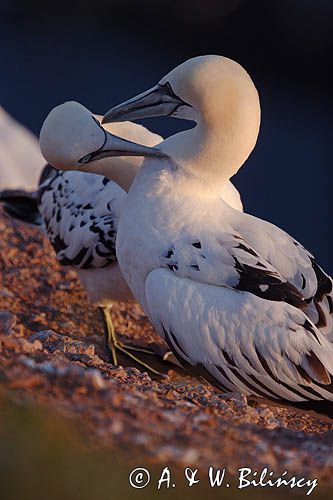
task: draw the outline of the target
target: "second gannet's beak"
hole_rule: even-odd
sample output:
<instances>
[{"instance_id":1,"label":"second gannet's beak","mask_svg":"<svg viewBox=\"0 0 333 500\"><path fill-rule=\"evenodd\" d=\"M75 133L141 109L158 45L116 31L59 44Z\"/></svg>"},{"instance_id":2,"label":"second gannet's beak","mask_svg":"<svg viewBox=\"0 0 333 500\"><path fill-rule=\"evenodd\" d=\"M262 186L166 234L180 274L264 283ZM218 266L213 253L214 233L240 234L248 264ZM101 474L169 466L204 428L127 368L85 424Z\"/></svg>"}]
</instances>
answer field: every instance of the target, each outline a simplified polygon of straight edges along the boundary
<instances>
[{"instance_id":1,"label":"second gannet's beak","mask_svg":"<svg viewBox=\"0 0 333 500\"><path fill-rule=\"evenodd\" d=\"M166 84L159 84L152 88L110 109L104 116L102 122L104 124L112 122L126 121L130 121L143 118L161 116L170 116L181 106L191 106L176 95L173 91L168 81Z\"/></svg>"},{"instance_id":2,"label":"second gannet's beak","mask_svg":"<svg viewBox=\"0 0 333 500\"><path fill-rule=\"evenodd\" d=\"M103 129L105 136L104 142L99 149L84 156L77 162L80 164L85 164L108 157L129 156L133 156L154 157L161 158L167 156L158 149L154 147L149 147L132 142L121 138L110 133Z\"/></svg>"}]
</instances>

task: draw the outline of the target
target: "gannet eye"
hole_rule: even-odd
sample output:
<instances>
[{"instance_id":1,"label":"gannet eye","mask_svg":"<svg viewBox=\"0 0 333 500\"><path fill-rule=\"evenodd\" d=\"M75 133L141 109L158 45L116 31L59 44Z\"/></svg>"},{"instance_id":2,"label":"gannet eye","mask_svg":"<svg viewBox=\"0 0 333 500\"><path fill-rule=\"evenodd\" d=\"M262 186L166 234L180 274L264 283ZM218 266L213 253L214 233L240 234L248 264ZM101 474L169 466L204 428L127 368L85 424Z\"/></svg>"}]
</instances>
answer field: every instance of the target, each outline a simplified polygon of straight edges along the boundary
<instances>
[{"instance_id":1,"label":"gannet eye","mask_svg":"<svg viewBox=\"0 0 333 500\"><path fill-rule=\"evenodd\" d=\"M79 164L84 164L88 163L92 160L93 156L93 153L90 153L86 155L80 159L78 161Z\"/></svg>"},{"instance_id":2,"label":"gannet eye","mask_svg":"<svg viewBox=\"0 0 333 500\"><path fill-rule=\"evenodd\" d=\"M173 90L171 84L167 80L167 82L158 84L158 88L162 91L163 98L162 96L162 101L167 102L171 101L172 102L176 102L178 105L175 110L175 112L177 108L181 106L187 106L191 108L192 108L192 106L177 95Z\"/></svg>"}]
</instances>

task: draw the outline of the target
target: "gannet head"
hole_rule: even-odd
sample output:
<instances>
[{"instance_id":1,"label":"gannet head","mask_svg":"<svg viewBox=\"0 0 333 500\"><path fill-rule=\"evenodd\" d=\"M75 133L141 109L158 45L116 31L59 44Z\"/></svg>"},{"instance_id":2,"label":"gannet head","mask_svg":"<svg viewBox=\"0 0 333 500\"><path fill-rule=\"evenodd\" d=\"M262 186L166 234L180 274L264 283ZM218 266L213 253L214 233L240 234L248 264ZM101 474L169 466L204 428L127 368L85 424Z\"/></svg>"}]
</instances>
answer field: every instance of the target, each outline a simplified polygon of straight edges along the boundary
<instances>
[{"instance_id":1,"label":"gannet head","mask_svg":"<svg viewBox=\"0 0 333 500\"><path fill-rule=\"evenodd\" d=\"M52 109L45 120L41 129L39 138L41 151L46 161L56 168L62 170L87 170L86 166L94 161L109 157L124 156L141 156L162 157L162 153L156 148L143 146L116 136L104 129L99 122L89 110L77 102L67 102Z\"/></svg>"},{"instance_id":2,"label":"gannet head","mask_svg":"<svg viewBox=\"0 0 333 500\"><path fill-rule=\"evenodd\" d=\"M105 114L102 123L117 121L131 120L148 117L159 116L169 116L192 120L197 122L201 120L209 123L213 121L222 122L226 117L232 120L235 113L243 112L247 108L252 114L252 118L259 122L260 112L258 93L248 73L236 62L221 56L210 55L196 57L188 60L174 69L161 79L158 84L147 91L119 105L112 108Z\"/></svg>"},{"instance_id":3,"label":"gannet head","mask_svg":"<svg viewBox=\"0 0 333 500\"><path fill-rule=\"evenodd\" d=\"M196 175L213 181L218 177L222 183L236 173L246 160L256 144L260 123L260 105L257 91L249 75L238 63L221 56L210 55L196 57L185 62L163 77L155 87L109 110L103 118L102 123L158 116L170 116L192 120L198 123L196 127L171 136L160 145L161 150L167 154L178 168L196 170Z\"/></svg>"}]
</instances>

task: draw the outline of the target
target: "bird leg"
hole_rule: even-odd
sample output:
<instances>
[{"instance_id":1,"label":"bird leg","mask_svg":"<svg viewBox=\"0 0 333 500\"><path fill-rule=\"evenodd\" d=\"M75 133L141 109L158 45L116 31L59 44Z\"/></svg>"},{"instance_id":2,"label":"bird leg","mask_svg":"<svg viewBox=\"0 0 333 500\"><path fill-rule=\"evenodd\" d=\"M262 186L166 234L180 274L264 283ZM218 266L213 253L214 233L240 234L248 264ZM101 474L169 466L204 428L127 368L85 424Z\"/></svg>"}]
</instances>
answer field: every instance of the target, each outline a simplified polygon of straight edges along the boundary
<instances>
[{"instance_id":1,"label":"bird leg","mask_svg":"<svg viewBox=\"0 0 333 500\"><path fill-rule=\"evenodd\" d=\"M138 347L124 344L123 342L119 340L114 330L113 324L111 316L111 310L112 306L109 305L108 307L100 308L103 310L102 313L104 323L107 324L107 329L111 335L108 334L108 338L107 342L110 343L110 337L112 338L117 348L121 348L125 350L130 350L144 353L155 356L158 354L152 350L145 348Z\"/></svg>"},{"instance_id":2,"label":"bird leg","mask_svg":"<svg viewBox=\"0 0 333 500\"><path fill-rule=\"evenodd\" d=\"M135 362L157 375L163 376L163 373L161 373L156 370L136 356L127 351L137 351L156 356L157 354L153 351L147 349L134 347L135 346L128 346L122 343L118 338L114 329L110 311L112 306L107 307L99 307L102 316L104 327L105 334L106 348L109 353L114 365L118 365L117 355L117 351L121 352L135 361Z\"/></svg>"}]
</instances>

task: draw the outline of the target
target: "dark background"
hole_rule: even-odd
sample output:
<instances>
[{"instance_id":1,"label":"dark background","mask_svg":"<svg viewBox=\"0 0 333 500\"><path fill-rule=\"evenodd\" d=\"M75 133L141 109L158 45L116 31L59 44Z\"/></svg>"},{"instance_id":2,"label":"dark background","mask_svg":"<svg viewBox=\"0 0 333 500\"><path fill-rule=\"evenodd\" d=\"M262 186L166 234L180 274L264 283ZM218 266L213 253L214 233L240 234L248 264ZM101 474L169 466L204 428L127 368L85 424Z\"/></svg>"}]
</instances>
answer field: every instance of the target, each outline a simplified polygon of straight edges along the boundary
<instances>
[{"instance_id":1,"label":"dark background","mask_svg":"<svg viewBox=\"0 0 333 500\"><path fill-rule=\"evenodd\" d=\"M59 2L29 1L16 2L0 0L0 104L18 120L26 125L37 134L49 109L65 100L78 100L95 112L103 113L113 105L151 86L164 74L179 63L192 56L210 53L223 54L240 62L252 76L261 96L262 128L256 149L235 179L235 183L241 191L246 211L275 223L289 232L315 253L320 263L332 274L333 268L331 261L332 176L332 84L333 2L329 0L163 0L132 1L126 0ZM187 125L177 120L160 119L144 123L164 135L168 135Z\"/></svg>"}]
</instances>

